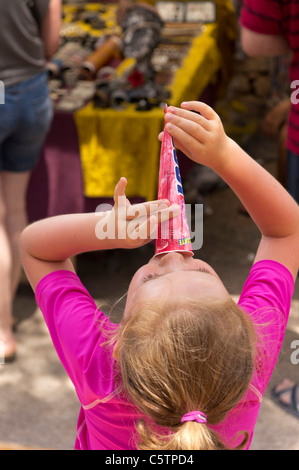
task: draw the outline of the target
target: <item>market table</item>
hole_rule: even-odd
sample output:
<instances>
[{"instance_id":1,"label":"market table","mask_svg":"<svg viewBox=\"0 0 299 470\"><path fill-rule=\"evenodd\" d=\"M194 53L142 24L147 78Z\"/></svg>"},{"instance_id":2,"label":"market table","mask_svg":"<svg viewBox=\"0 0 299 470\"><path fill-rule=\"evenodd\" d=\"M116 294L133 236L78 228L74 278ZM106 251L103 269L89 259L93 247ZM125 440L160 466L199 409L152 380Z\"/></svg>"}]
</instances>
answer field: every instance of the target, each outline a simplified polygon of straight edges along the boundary
<instances>
[{"instance_id":1,"label":"market table","mask_svg":"<svg viewBox=\"0 0 299 470\"><path fill-rule=\"evenodd\" d=\"M44 217L67 213L93 210L103 198L111 198L116 183L120 176L126 176L128 180L127 196L131 198L156 199L159 162L160 143L156 137L163 127L163 109L157 108L147 111L138 111L131 105L122 110L96 108L91 102L75 113L55 112L53 123L41 155L40 161L32 176L28 192L27 202L29 219L31 221ZM216 79L222 64L217 39L217 23L204 25L201 35L193 39L190 49L181 67L176 73L170 86L171 96L168 104L178 106L184 100L198 99Z\"/></svg>"}]
</instances>

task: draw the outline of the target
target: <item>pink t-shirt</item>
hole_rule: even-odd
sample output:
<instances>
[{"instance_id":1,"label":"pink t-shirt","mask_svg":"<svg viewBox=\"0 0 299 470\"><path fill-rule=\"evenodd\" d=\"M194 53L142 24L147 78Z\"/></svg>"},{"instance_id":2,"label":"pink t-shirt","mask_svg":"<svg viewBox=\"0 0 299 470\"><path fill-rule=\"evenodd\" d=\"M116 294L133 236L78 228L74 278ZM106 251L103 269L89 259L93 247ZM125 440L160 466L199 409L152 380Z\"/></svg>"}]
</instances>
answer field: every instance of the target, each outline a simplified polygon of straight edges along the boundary
<instances>
[{"instance_id":1,"label":"pink t-shirt","mask_svg":"<svg viewBox=\"0 0 299 470\"><path fill-rule=\"evenodd\" d=\"M77 275L69 271L57 271L46 276L39 283L36 290L37 302L44 316L55 348L61 361L75 388L81 407L78 422L75 449L112 450L136 450L134 437L136 437L135 424L142 415L120 395L115 385L115 361L112 355L113 348L104 344L107 339L101 327L105 322L104 330L117 328L97 307L94 301L79 279ZM257 326L259 339L256 369L250 387L241 401L227 416L223 422L213 427L221 436L224 441L230 444L238 432L247 430L250 435L250 445L262 398L277 360L282 343L287 322L294 286L292 275L283 265L273 261L260 261L253 265L240 297L239 304L250 316ZM240 442L241 438L234 441L234 446Z\"/></svg>"}]
</instances>

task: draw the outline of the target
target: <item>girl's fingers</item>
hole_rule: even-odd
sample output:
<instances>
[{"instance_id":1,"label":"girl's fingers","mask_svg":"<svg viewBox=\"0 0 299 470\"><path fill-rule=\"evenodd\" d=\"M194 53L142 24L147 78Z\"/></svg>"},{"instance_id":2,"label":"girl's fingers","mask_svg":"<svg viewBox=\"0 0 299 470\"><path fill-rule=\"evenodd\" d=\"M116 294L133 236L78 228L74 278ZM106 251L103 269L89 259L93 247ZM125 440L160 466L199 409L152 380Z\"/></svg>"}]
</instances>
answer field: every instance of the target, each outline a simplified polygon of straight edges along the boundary
<instances>
[{"instance_id":1,"label":"girl's fingers","mask_svg":"<svg viewBox=\"0 0 299 470\"><path fill-rule=\"evenodd\" d=\"M181 210L180 206L178 204L174 204L169 207L161 210L157 213L158 217L158 221L159 223L172 219L176 217L180 214Z\"/></svg>"},{"instance_id":2,"label":"girl's fingers","mask_svg":"<svg viewBox=\"0 0 299 470\"><path fill-rule=\"evenodd\" d=\"M174 142L179 142L178 148L185 149L185 154L191 158L194 151L200 152L204 146L204 136L199 130L195 131L197 135L193 136L189 128L189 132L183 129L184 125L180 126L180 127L176 125L172 124L166 124L166 130L170 133L174 140Z\"/></svg>"},{"instance_id":3,"label":"girl's fingers","mask_svg":"<svg viewBox=\"0 0 299 470\"><path fill-rule=\"evenodd\" d=\"M146 219L141 222L138 229L138 234L140 239L147 240L154 239L157 237L158 229L158 219L156 215L152 215Z\"/></svg>"},{"instance_id":4,"label":"girl's fingers","mask_svg":"<svg viewBox=\"0 0 299 470\"><path fill-rule=\"evenodd\" d=\"M165 128L170 132L172 126L177 126L191 136L195 137L199 142L203 142L206 137L208 131L201 125L197 122L197 118L187 118L178 114L167 113L165 116L166 126ZM193 113L189 113L192 115Z\"/></svg>"},{"instance_id":5,"label":"girl's fingers","mask_svg":"<svg viewBox=\"0 0 299 470\"><path fill-rule=\"evenodd\" d=\"M114 195L114 201L117 206L127 205L126 204L126 200L125 189L127 184L127 180L125 177L121 177L115 188ZM125 202L125 204L122 203Z\"/></svg>"},{"instance_id":6,"label":"girl's fingers","mask_svg":"<svg viewBox=\"0 0 299 470\"><path fill-rule=\"evenodd\" d=\"M167 199L163 200L149 201L148 202L131 205L127 210L127 218L128 220L132 220L133 218L146 215L153 214L164 208L165 208L169 207L170 203Z\"/></svg>"},{"instance_id":7,"label":"girl's fingers","mask_svg":"<svg viewBox=\"0 0 299 470\"><path fill-rule=\"evenodd\" d=\"M216 118L218 118L218 116L214 110L208 105L205 103L198 101L191 101L187 102L183 102L181 105L182 109L194 111L201 114L202 116L208 120L212 120Z\"/></svg>"},{"instance_id":8,"label":"girl's fingers","mask_svg":"<svg viewBox=\"0 0 299 470\"><path fill-rule=\"evenodd\" d=\"M147 227L148 225L149 238L152 239L152 240L157 238L158 234L158 220L156 216L151 216L148 220L148 222Z\"/></svg>"},{"instance_id":9,"label":"girl's fingers","mask_svg":"<svg viewBox=\"0 0 299 470\"><path fill-rule=\"evenodd\" d=\"M159 199L154 201L150 201L140 204L135 205L137 206L142 205L146 208L149 213L152 209L152 211L156 211L167 208L170 206L170 203L168 199Z\"/></svg>"},{"instance_id":10,"label":"girl's fingers","mask_svg":"<svg viewBox=\"0 0 299 470\"><path fill-rule=\"evenodd\" d=\"M159 201L154 201L132 205L127 208L127 221L143 217L147 218L153 215L158 216L159 220L163 218L163 219L172 218L180 213L180 208L177 204L170 206L170 202L167 200L157 200Z\"/></svg>"},{"instance_id":11,"label":"girl's fingers","mask_svg":"<svg viewBox=\"0 0 299 470\"><path fill-rule=\"evenodd\" d=\"M191 110L180 109L182 108L169 107L165 116L165 121L168 122L172 122L177 123L178 121L179 123L178 118L184 119L187 121L192 122L197 126L199 126L208 131L211 129L211 122L202 115L197 113L190 109Z\"/></svg>"},{"instance_id":12,"label":"girl's fingers","mask_svg":"<svg viewBox=\"0 0 299 470\"><path fill-rule=\"evenodd\" d=\"M185 155L188 155L188 149L183 146L185 145L183 145L179 142L174 139L173 138L174 144L174 146L178 149L182 151ZM161 141L163 140L164 132L162 132L158 135L158 139Z\"/></svg>"},{"instance_id":13,"label":"girl's fingers","mask_svg":"<svg viewBox=\"0 0 299 470\"><path fill-rule=\"evenodd\" d=\"M147 215L141 215L136 217L131 220L128 220L128 236L134 240L138 238L145 240L151 238L156 238L157 234L157 227L159 223L172 219L180 214L180 206L176 204L169 207Z\"/></svg>"},{"instance_id":14,"label":"girl's fingers","mask_svg":"<svg viewBox=\"0 0 299 470\"><path fill-rule=\"evenodd\" d=\"M158 234L158 227L159 223L172 219L180 214L180 207L177 205L173 205L171 210L170 208L162 210L155 214L147 216L139 217L129 222L128 229L128 233L129 237L133 240L138 240L136 239L145 240L156 239Z\"/></svg>"}]
</instances>

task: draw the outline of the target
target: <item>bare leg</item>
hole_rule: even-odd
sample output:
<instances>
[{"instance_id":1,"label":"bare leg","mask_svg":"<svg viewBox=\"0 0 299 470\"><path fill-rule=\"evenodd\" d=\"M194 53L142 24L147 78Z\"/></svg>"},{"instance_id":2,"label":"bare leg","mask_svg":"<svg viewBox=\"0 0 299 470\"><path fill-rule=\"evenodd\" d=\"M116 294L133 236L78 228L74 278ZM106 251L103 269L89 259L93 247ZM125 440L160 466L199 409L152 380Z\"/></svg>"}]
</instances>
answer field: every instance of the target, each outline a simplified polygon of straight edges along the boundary
<instances>
[{"instance_id":1,"label":"bare leg","mask_svg":"<svg viewBox=\"0 0 299 470\"><path fill-rule=\"evenodd\" d=\"M16 346L12 331L12 302L18 285L21 269L21 265L19 251L19 237L27 222L26 211L26 192L30 176L30 172L22 173L13 173L4 171L0 173L0 207L1 211L0 230L0 284L1 288L0 309L0 341L4 341L4 347L5 355L9 355L14 352Z\"/></svg>"},{"instance_id":2,"label":"bare leg","mask_svg":"<svg viewBox=\"0 0 299 470\"><path fill-rule=\"evenodd\" d=\"M6 214L6 226L10 244L12 257L11 284L11 288L12 296L14 296L19 283L21 268L19 245L19 241L20 235L27 224L26 201L26 193L31 172L20 173L2 172L2 178L3 192L5 203L7 209Z\"/></svg>"},{"instance_id":3,"label":"bare leg","mask_svg":"<svg viewBox=\"0 0 299 470\"><path fill-rule=\"evenodd\" d=\"M4 352L5 356L13 353L15 349L15 343L12 332L12 308L11 285L11 279L12 259L10 245L6 228L6 209L3 196L3 192L1 174L0 175L0 284L1 288L0 295L0 342L4 344Z\"/></svg>"}]
</instances>

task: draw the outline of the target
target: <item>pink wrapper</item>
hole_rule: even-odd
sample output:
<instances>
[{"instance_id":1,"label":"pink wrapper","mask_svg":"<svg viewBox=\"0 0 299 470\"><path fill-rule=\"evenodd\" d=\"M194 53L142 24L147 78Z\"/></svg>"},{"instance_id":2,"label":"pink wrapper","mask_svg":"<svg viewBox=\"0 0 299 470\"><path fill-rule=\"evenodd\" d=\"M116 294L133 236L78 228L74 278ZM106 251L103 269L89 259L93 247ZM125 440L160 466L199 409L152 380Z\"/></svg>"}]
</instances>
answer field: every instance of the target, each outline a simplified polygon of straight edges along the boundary
<instances>
[{"instance_id":1,"label":"pink wrapper","mask_svg":"<svg viewBox=\"0 0 299 470\"><path fill-rule=\"evenodd\" d=\"M158 199L168 199L171 204L178 204L181 209L180 215L168 221L161 223L158 230L158 236L156 240L155 251L155 255L163 254L174 251L186 252L193 256L189 227L186 214L184 197L178 162L176 153L171 135L164 129L164 137L162 143L160 157ZM165 113L168 107L165 106Z\"/></svg>"}]
</instances>

